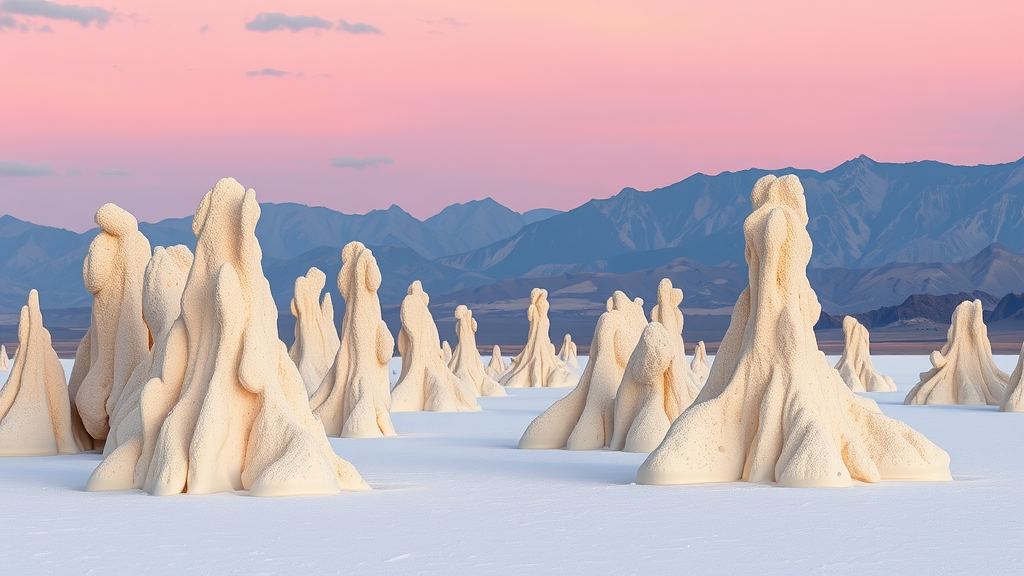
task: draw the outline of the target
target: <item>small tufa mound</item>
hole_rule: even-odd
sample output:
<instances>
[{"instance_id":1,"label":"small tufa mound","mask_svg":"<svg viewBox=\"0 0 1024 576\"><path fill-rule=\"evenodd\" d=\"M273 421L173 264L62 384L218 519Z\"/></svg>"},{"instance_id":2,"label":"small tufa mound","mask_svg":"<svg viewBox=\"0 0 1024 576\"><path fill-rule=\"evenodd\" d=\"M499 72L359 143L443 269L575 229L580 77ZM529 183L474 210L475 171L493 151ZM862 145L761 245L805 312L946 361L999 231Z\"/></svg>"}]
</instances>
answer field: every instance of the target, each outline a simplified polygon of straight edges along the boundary
<instances>
[{"instance_id":1,"label":"small tufa mound","mask_svg":"<svg viewBox=\"0 0 1024 576\"><path fill-rule=\"evenodd\" d=\"M1015 369L1009 378L1009 384L1004 397L1000 405L1000 411L1005 412L1024 412L1024 344L1022 347Z\"/></svg>"},{"instance_id":2,"label":"small tufa mound","mask_svg":"<svg viewBox=\"0 0 1024 576\"><path fill-rule=\"evenodd\" d=\"M502 357L500 348L498 345L494 345L489 363L485 369L486 374L492 379L499 380L506 371L508 367Z\"/></svg>"},{"instance_id":3,"label":"small tufa mound","mask_svg":"<svg viewBox=\"0 0 1024 576\"><path fill-rule=\"evenodd\" d=\"M953 312L947 335L947 342L940 351L931 352L930 358L933 368L921 374L920 380L909 393L905 400L905 405L920 404L978 404L999 405L1006 393L1009 377L995 365L986 327L983 321L983 308L980 300L962 302Z\"/></svg>"},{"instance_id":4,"label":"small tufa mound","mask_svg":"<svg viewBox=\"0 0 1024 576\"><path fill-rule=\"evenodd\" d=\"M345 302L345 311L342 319L341 342L334 362L310 402L316 416L322 421L328 436L355 437L371 437L396 436L389 413L391 403L388 364L394 352L394 340L381 316L381 308L377 292L382 282L381 272L371 251L359 242L352 241L343 248L341 256L343 264L338 276L339 291Z\"/></svg>"},{"instance_id":5,"label":"small tufa mound","mask_svg":"<svg viewBox=\"0 0 1024 576\"><path fill-rule=\"evenodd\" d=\"M301 376L277 335L277 310L261 266L261 251L254 232L261 212L254 193L226 177L204 196L192 223L197 242L194 261L181 297L181 313L167 334L161 358L154 358L153 377L144 387L140 399L141 432L108 455L89 479L87 490L112 490L140 487L155 495L214 493L244 489L254 496L277 496L325 494L369 488L353 467L334 454L321 424L310 412Z\"/></svg>"},{"instance_id":6,"label":"small tufa mound","mask_svg":"<svg viewBox=\"0 0 1024 576\"><path fill-rule=\"evenodd\" d=\"M104 445L103 454L108 455L120 446L141 435L143 425L140 404L142 391L151 378L160 376L158 368L163 360L170 331L181 312L181 298L193 261L193 254L184 244L167 248L157 247L145 270L143 285L143 315L152 335L154 344L148 355L134 370L110 415L110 431Z\"/></svg>"},{"instance_id":7,"label":"small tufa mound","mask_svg":"<svg viewBox=\"0 0 1024 576\"><path fill-rule=\"evenodd\" d=\"M454 314L456 321L456 332L459 340L454 351L453 358L448 364L449 368L459 379L473 384L475 396L506 396L505 390L497 382L487 375L480 355L476 345L475 333L477 329L477 322L472 317L472 312L465 305L458 305Z\"/></svg>"},{"instance_id":8,"label":"small tufa mound","mask_svg":"<svg viewBox=\"0 0 1024 576\"><path fill-rule=\"evenodd\" d=\"M481 409L477 403L472 384L455 376L444 361L436 326L428 309L429 297L423 290L419 280L411 284L401 306L400 315L402 324L398 340L398 349L402 359L402 369L397 383L392 391L392 403L391 408L392 412L415 411L449 412L454 411L477 411Z\"/></svg>"},{"instance_id":9,"label":"small tufa mound","mask_svg":"<svg viewBox=\"0 0 1024 576\"><path fill-rule=\"evenodd\" d=\"M579 370L579 365L577 359L577 348L576 343L572 342L570 334L565 334L562 345L558 353L558 358L568 367L573 370Z\"/></svg>"},{"instance_id":10,"label":"small tufa mound","mask_svg":"<svg viewBox=\"0 0 1024 576\"><path fill-rule=\"evenodd\" d=\"M598 320L591 346L589 359L578 385L564 398L556 402L530 424L519 442L519 449L548 449L565 448L575 450L592 450L607 446L612 439L616 393L631 354L647 324L641 298L631 302L623 292L617 290L607 302L607 310Z\"/></svg>"},{"instance_id":11,"label":"small tufa mound","mask_svg":"<svg viewBox=\"0 0 1024 576\"><path fill-rule=\"evenodd\" d=\"M843 327L845 342L844 352L835 367L848 387L855 392L896 392L895 382L890 377L879 374L873 366L870 356L869 331L852 316L846 316L843 321Z\"/></svg>"},{"instance_id":12,"label":"small tufa mound","mask_svg":"<svg viewBox=\"0 0 1024 576\"><path fill-rule=\"evenodd\" d=\"M686 407L690 406L699 393L696 378L687 362L682 334L683 317L679 307L683 298L682 291L672 287L670 279L663 279L659 285L658 295L659 301L651 313L652 322L646 327L630 357L615 399L614 433L610 445L610 449L634 452L650 452L660 444L671 424Z\"/></svg>"},{"instance_id":13,"label":"small tufa mound","mask_svg":"<svg viewBox=\"0 0 1024 576\"><path fill-rule=\"evenodd\" d=\"M451 363L453 355L452 349L447 340L443 341L441 346L442 352L442 357L446 365Z\"/></svg>"},{"instance_id":14,"label":"small tufa mound","mask_svg":"<svg viewBox=\"0 0 1024 576\"><path fill-rule=\"evenodd\" d=\"M754 186L751 196L753 211L743 224L750 284L739 297L708 380L695 402L675 420L662 443L650 454L637 473L638 482L646 484L683 484L736 481L775 482L783 486L850 486L853 480L876 482L882 480L951 480L948 455L909 426L883 415L874 401L851 393L818 349L813 329L821 308L805 274L813 246L806 230L808 220L803 190L796 176L764 176Z\"/></svg>"},{"instance_id":15,"label":"small tufa mound","mask_svg":"<svg viewBox=\"0 0 1024 576\"><path fill-rule=\"evenodd\" d=\"M710 373L710 368L707 361L707 353L704 341L699 341L695 347L693 359L691 363L691 370L694 374L696 386L702 389Z\"/></svg>"},{"instance_id":16,"label":"small tufa mound","mask_svg":"<svg viewBox=\"0 0 1024 576\"><path fill-rule=\"evenodd\" d=\"M7 353L5 345L0 345L0 371L10 371L10 359Z\"/></svg>"},{"instance_id":17,"label":"small tufa mound","mask_svg":"<svg viewBox=\"0 0 1024 576\"><path fill-rule=\"evenodd\" d=\"M95 219L101 231L92 241L83 266L84 285L94 296L90 327L79 346L69 385L73 426L79 443L88 450L101 448L109 430L109 417L134 368L149 354L150 334L142 315L142 288L144 271L151 256L150 243L138 229L138 222L130 213L113 204L105 204L96 212Z\"/></svg>"},{"instance_id":18,"label":"small tufa mound","mask_svg":"<svg viewBox=\"0 0 1024 576\"><path fill-rule=\"evenodd\" d=\"M326 276L319 268L311 267L305 275L297 278L294 287L294 296L291 302L291 312L296 319L295 328L295 340L289 351L289 356L298 368L309 397L315 393L332 364L340 346L340 340L334 324L334 311L330 293L324 294L321 304L320 297L326 283Z\"/></svg>"},{"instance_id":19,"label":"small tufa mound","mask_svg":"<svg viewBox=\"0 0 1024 576\"><path fill-rule=\"evenodd\" d=\"M18 328L19 345L16 352L13 369L0 392L0 456L36 456L79 453L80 449L72 431L69 395L63 368L53 348L50 335L43 325L37 291L31 289L27 305L22 308Z\"/></svg>"},{"instance_id":20,"label":"small tufa mound","mask_svg":"<svg viewBox=\"0 0 1024 576\"><path fill-rule=\"evenodd\" d=\"M550 322L548 316L549 304L547 300L547 290L535 288L531 292L531 303L526 314L530 324L527 343L521 352L511 362L500 382L504 387L560 387L577 385L579 379L556 355L549 336Z\"/></svg>"}]
</instances>

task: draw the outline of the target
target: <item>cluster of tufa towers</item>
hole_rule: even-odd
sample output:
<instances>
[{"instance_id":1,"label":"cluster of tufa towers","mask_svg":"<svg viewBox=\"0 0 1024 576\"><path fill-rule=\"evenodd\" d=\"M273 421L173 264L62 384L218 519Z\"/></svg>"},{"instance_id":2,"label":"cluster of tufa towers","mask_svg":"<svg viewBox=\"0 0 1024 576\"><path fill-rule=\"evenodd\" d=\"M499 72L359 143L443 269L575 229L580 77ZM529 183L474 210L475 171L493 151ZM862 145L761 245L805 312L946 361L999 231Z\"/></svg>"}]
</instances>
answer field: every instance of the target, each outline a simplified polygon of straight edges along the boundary
<instances>
[{"instance_id":1,"label":"cluster of tufa towers","mask_svg":"<svg viewBox=\"0 0 1024 576\"><path fill-rule=\"evenodd\" d=\"M683 340L682 291L663 279L648 321L641 301L615 291L597 322L587 364L580 376L576 346L568 334L557 352L549 336L547 291L534 288L528 308L529 332L525 348L506 366L497 345L486 367L476 345L477 322L466 305L455 308L457 347L442 344L421 283L412 283L400 307L401 330L395 340L380 316L381 272L371 251L357 241L344 246L337 283L346 308L338 331L324 273L314 267L296 280L291 310L296 319L294 344L288 350L277 334L277 310L263 271L255 228L261 212L254 193L228 177L205 195L194 216L195 254L183 245L152 249L132 215L110 203L95 214L101 231L91 245L83 269L84 284L94 297L90 327L79 346L68 384L41 317L38 294L32 290L21 315L13 367L0 346L0 369L11 369L0 395L0 456L66 454L99 449L105 457L89 479L87 490L141 489L156 495L244 490L262 496L325 494L370 488L353 466L334 453L327 436L370 438L396 436L390 413L408 411L480 411L480 396L505 396L507 388L575 387L529 425L518 444L521 449L608 449L651 453L636 475L641 483L668 484L736 481L773 482L787 486L845 486L857 481L950 479L948 455L916 431L882 414L875 402L854 392L896 391L894 383L871 366L868 331L850 316L843 323L847 347L838 365L828 366L812 331L821 309L805 274L811 251L803 190L796 176L766 176L755 184L744 229L750 285L740 296L712 368L702 341L688 361ZM946 346L931 356L933 367L907 397L907 404L998 403L1004 411L1024 411L1024 347L1016 371L1010 377L995 368L979 302L966 302L956 309ZM388 366L397 344L402 370L392 388Z\"/></svg>"}]
</instances>

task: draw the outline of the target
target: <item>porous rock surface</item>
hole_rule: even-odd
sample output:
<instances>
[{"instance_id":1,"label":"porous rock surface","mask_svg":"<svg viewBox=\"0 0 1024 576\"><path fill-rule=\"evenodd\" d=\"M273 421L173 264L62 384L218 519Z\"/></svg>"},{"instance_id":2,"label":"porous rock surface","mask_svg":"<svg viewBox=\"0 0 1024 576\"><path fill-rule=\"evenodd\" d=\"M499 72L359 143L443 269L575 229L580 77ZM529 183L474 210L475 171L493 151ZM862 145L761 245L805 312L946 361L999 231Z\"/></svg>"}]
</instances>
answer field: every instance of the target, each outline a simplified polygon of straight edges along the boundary
<instances>
[{"instance_id":1,"label":"porous rock surface","mask_svg":"<svg viewBox=\"0 0 1024 576\"><path fill-rule=\"evenodd\" d=\"M652 321L644 330L628 361L615 401L614 431L609 447L614 450L623 450L631 452L650 452L660 444L671 424L680 413L693 402L699 392L695 377L687 361L682 335L683 317L679 307L683 298L682 291L673 287L670 280L664 279L659 283L658 302L651 314Z\"/></svg>"},{"instance_id":2,"label":"porous rock surface","mask_svg":"<svg viewBox=\"0 0 1024 576\"><path fill-rule=\"evenodd\" d=\"M755 184L751 195L752 213L743 223L750 284L740 295L707 382L695 402L674 421L662 443L648 457L637 472L638 482L648 484L681 484L736 481L775 482L783 486L850 486L853 481L876 482L883 480L951 480L948 455L921 434L881 413L875 402L851 392L818 349L813 329L821 308L805 274L813 246L806 230L808 220L803 190L796 175L777 178L766 175Z\"/></svg>"},{"instance_id":3,"label":"porous rock surface","mask_svg":"<svg viewBox=\"0 0 1024 576\"><path fill-rule=\"evenodd\" d=\"M694 356L691 362L691 370L694 374L695 382L698 388L702 388L706 382L710 372L710 368L707 361L707 355L705 343L699 340L694 351Z\"/></svg>"},{"instance_id":4,"label":"porous rock surface","mask_svg":"<svg viewBox=\"0 0 1024 576\"><path fill-rule=\"evenodd\" d=\"M150 334L142 314L142 288L144 272L151 256L150 243L139 230L137 220L128 212L113 204L105 204L94 215L101 232L91 242L83 267L84 285L93 296L90 326L78 349L69 385L72 408L72 419L76 437L86 450L101 449L109 430L109 416L134 369L149 354Z\"/></svg>"},{"instance_id":5,"label":"porous rock surface","mask_svg":"<svg viewBox=\"0 0 1024 576\"><path fill-rule=\"evenodd\" d=\"M577 358L577 346L571 339L571 335L565 333L561 347L558 353L558 358L568 367L573 370L578 370L579 366Z\"/></svg>"},{"instance_id":6,"label":"porous rock surface","mask_svg":"<svg viewBox=\"0 0 1024 576\"><path fill-rule=\"evenodd\" d=\"M309 401L314 413L322 421L328 436L371 438L396 435L389 413L391 403L388 364L393 355L395 341L382 318L378 292L382 279L381 273L372 251L356 240L347 244L341 252L342 266L337 280L340 293L345 301L345 312L342 319L341 342L333 363L317 391Z\"/></svg>"},{"instance_id":7,"label":"porous rock surface","mask_svg":"<svg viewBox=\"0 0 1024 576\"><path fill-rule=\"evenodd\" d=\"M520 449L549 449L564 448L578 450L592 450L607 446L612 438L616 395L627 363L647 323L641 298L631 301L623 292L616 291L607 302L606 311L599 317L590 349L589 360L576 388L540 415L528 426L519 443Z\"/></svg>"},{"instance_id":8,"label":"porous rock surface","mask_svg":"<svg viewBox=\"0 0 1024 576\"><path fill-rule=\"evenodd\" d=\"M890 377L879 374L875 369L870 357L869 331L852 316L846 316L843 321L843 327L845 343L843 354L835 367L848 387L855 392L896 392L895 382Z\"/></svg>"},{"instance_id":9,"label":"porous rock surface","mask_svg":"<svg viewBox=\"0 0 1024 576\"><path fill-rule=\"evenodd\" d=\"M143 308L144 318L153 336L154 345L146 357L133 371L110 416L110 431L104 445L103 454L108 455L118 447L141 433L142 421L139 405L143 389L154 374L154 368L163 358L166 351L167 336L181 312L181 298L193 260L192 252L183 244L167 248L157 247L145 270L143 285Z\"/></svg>"},{"instance_id":10,"label":"porous rock surface","mask_svg":"<svg viewBox=\"0 0 1024 576\"><path fill-rule=\"evenodd\" d=\"M398 349L402 359L401 373L392 393L391 412L418 411L450 412L455 411L476 411L481 409L477 402L472 383L464 381L456 376L445 363L436 325L428 309L429 297L423 290L419 280L411 284L401 306L400 315L402 325L398 339Z\"/></svg>"},{"instance_id":11,"label":"porous rock surface","mask_svg":"<svg viewBox=\"0 0 1024 576\"><path fill-rule=\"evenodd\" d=\"M197 243L193 264L181 298L181 312L166 336L161 357L156 359L140 398L141 432L118 447L96 468L87 485L88 490L107 490L140 487L154 495L197 494L244 490L257 497L336 493L343 489L358 490L369 488L354 468L334 453L320 423L310 412L302 378L277 335L277 310L261 266L261 251L254 232L261 212L254 193L227 177L205 195L192 222Z\"/></svg>"},{"instance_id":12,"label":"porous rock surface","mask_svg":"<svg viewBox=\"0 0 1024 576\"><path fill-rule=\"evenodd\" d=\"M492 349L491 357L488 364L485 369L487 375L498 382L504 373L508 367L501 354L500 348L496 343Z\"/></svg>"},{"instance_id":13,"label":"porous rock surface","mask_svg":"<svg viewBox=\"0 0 1024 576\"><path fill-rule=\"evenodd\" d=\"M16 352L13 368L0 392L0 456L34 456L79 453L80 449L72 432L69 396L63 368L53 348L49 332L44 329L37 290L30 290L27 306L22 307L18 329L19 345Z\"/></svg>"},{"instance_id":14,"label":"porous rock surface","mask_svg":"<svg viewBox=\"0 0 1024 576\"><path fill-rule=\"evenodd\" d=\"M472 317L472 311L464 305L458 305L454 313L456 320L456 333L459 340L453 352L453 356L448 365L451 371L461 380L471 382L476 396L507 396L504 388L490 377L486 373L481 357L477 348L475 334L477 330L477 322Z\"/></svg>"},{"instance_id":15,"label":"porous rock surface","mask_svg":"<svg viewBox=\"0 0 1024 576\"><path fill-rule=\"evenodd\" d=\"M921 374L920 380L906 396L905 404L978 404L999 405L1004 398L1010 377L995 365L983 317L983 308L980 300L962 302L953 312L947 335L947 342L940 351L933 351L930 358L933 368Z\"/></svg>"},{"instance_id":16,"label":"porous rock surface","mask_svg":"<svg viewBox=\"0 0 1024 576\"><path fill-rule=\"evenodd\" d=\"M326 275L316 267L311 267L305 275L297 278L294 285L294 295L290 305L291 312L296 319L294 331L295 339L289 351L289 356L298 368L303 380L308 396L312 396L320 386L322 381L335 359L340 345L339 336L334 324L334 309L330 293L324 294L322 301L320 296L326 283Z\"/></svg>"},{"instance_id":17,"label":"porous rock surface","mask_svg":"<svg viewBox=\"0 0 1024 576\"><path fill-rule=\"evenodd\" d=\"M550 326L548 312L550 305L547 300L547 290L535 288L531 292L531 302L528 309L529 330L527 342L524 348L511 362L500 382L504 387L559 387L576 385L580 379L556 356L549 334Z\"/></svg>"},{"instance_id":18,"label":"porous rock surface","mask_svg":"<svg viewBox=\"0 0 1024 576\"><path fill-rule=\"evenodd\" d=\"M1005 412L1024 412L1024 345L1023 345L1015 368L1009 378L1009 383L1002 401L1000 404L1000 411Z\"/></svg>"}]
</instances>

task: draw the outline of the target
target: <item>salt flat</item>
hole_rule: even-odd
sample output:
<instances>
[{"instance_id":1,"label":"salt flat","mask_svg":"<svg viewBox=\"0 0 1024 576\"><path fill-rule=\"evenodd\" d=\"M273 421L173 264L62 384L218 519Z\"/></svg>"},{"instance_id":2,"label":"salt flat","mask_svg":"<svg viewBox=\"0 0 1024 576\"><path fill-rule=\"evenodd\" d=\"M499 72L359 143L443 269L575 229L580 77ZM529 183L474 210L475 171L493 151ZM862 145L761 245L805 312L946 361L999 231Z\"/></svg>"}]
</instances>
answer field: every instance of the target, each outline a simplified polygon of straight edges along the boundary
<instances>
[{"instance_id":1,"label":"salt flat","mask_svg":"<svg viewBox=\"0 0 1024 576\"><path fill-rule=\"evenodd\" d=\"M886 414L909 423L951 454L954 482L859 484L847 489L797 489L740 483L668 487L633 485L636 470L646 455L613 452L519 451L515 444L530 421L568 389L509 389L507 398L481 398L482 413L397 413L392 416L400 437L385 439L331 439L336 452L355 464L374 491L326 497L263 499L236 494L154 497L141 492L84 493L85 482L101 458L98 454L0 459L0 574L681 574L1019 574L1024 572L1024 414L999 414L994 407L902 406L903 398L929 364L926 356L875 356L875 367L896 379L898 393L871 393ZM1017 356L996 356L1001 369L1011 371Z\"/></svg>"}]
</instances>

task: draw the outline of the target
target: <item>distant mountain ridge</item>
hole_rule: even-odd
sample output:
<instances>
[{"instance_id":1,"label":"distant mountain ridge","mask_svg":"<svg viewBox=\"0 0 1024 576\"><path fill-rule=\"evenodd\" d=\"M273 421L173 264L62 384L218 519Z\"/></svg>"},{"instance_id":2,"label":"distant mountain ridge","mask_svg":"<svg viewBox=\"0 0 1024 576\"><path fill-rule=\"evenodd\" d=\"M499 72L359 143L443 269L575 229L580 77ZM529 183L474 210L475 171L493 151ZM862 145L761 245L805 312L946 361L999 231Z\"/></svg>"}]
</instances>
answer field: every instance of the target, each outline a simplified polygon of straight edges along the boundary
<instances>
[{"instance_id":1,"label":"distant mountain ridge","mask_svg":"<svg viewBox=\"0 0 1024 576\"><path fill-rule=\"evenodd\" d=\"M897 306L887 306L877 309L849 315L869 329L897 324L926 321L938 324L950 324L953 310L964 301L981 300L984 310L989 311L999 303L999 299L983 291L975 291L971 293L962 292L955 294L936 295L924 294L913 294ZM845 315L832 316L823 311L814 329L841 328Z\"/></svg>"},{"instance_id":2,"label":"distant mountain ridge","mask_svg":"<svg viewBox=\"0 0 1024 576\"><path fill-rule=\"evenodd\" d=\"M491 199L455 204L421 222L397 206L357 216L298 204L264 204L256 232L264 254L264 267L279 308L287 310L294 279L314 264L327 272L331 289L340 264L340 248L353 239L372 247L384 274L381 297L385 303L398 303L412 280L421 279L434 304L461 297L469 305L486 304L500 298L517 299L535 285L550 286L552 291L573 289L575 302L600 305L612 290L623 288L649 300L659 274L670 276L686 293L685 307L707 310L727 308L746 284L742 224L749 211L749 194L754 181L770 171L755 169L709 176L701 174L647 193L628 188L610 198L590 201L564 213L544 208L519 214ZM808 276L826 313L856 313L899 304L912 294L942 295L982 291L997 297L1024 288L1024 160L1001 165L964 167L931 162L886 165L862 156L825 172L794 169L775 170L775 174L797 173L805 186L814 250ZM0 313L16 313L32 288L40 289L44 309L88 306L91 300L81 281L81 264L96 229L81 234L1 216L0 229ZM154 246L180 243L194 247L190 217L139 224Z\"/></svg>"},{"instance_id":3,"label":"distant mountain ridge","mask_svg":"<svg viewBox=\"0 0 1024 576\"><path fill-rule=\"evenodd\" d=\"M477 284L493 281L485 276L432 263L437 257L479 247L517 232L528 221L534 222L560 212L548 209L533 210L527 218L488 198L482 200L452 205L425 221L420 221L397 206L360 215L343 214L326 208L290 203L260 205L262 213L256 231L264 256L264 267L302 268L302 275L314 261L332 252L340 264L340 248L354 239L371 246L394 248L393 254L407 265L403 281L410 274L424 269L443 270L453 278L441 283L455 290L466 285L458 282L459 276L469 276ZM0 312L15 312L24 305L29 289L40 288L43 307L55 308L88 306L92 301L82 282L82 264L89 244L99 231L94 229L81 233L26 222L9 215L0 216ZM191 229L192 217L167 219L154 223L140 222L139 227L153 246L185 245L194 250L196 240ZM292 267L283 264L296 259L303 260ZM411 265L410 252L415 255L416 265Z\"/></svg>"},{"instance_id":4,"label":"distant mountain ridge","mask_svg":"<svg viewBox=\"0 0 1024 576\"><path fill-rule=\"evenodd\" d=\"M480 272L496 279L535 275L544 270L556 273L605 270L616 257L661 252L664 261L681 256L707 264L743 261L742 222L750 212L749 193L755 181L768 173L798 175L805 189L810 220L808 229L815 246L810 266L820 268L863 268L894 262L960 262L996 241L1016 252L1024 251L1024 159L1000 165L956 166L929 161L900 164L878 163L863 155L826 172L789 168L772 171L753 169L710 176L697 174L670 186L643 193L629 187L609 199L592 200L575 209L523 228L516 235L473 251L440 259L445 265Z\"/></svg>"}]
</instances>

